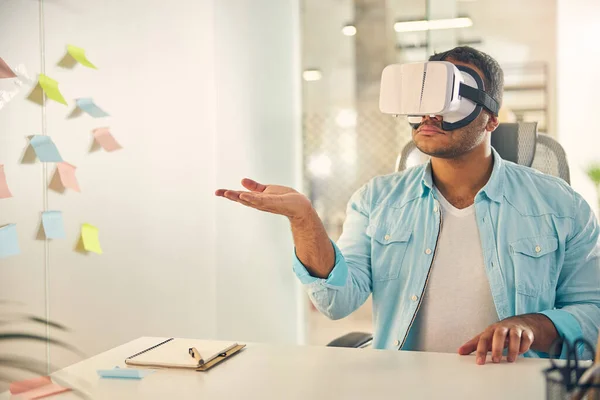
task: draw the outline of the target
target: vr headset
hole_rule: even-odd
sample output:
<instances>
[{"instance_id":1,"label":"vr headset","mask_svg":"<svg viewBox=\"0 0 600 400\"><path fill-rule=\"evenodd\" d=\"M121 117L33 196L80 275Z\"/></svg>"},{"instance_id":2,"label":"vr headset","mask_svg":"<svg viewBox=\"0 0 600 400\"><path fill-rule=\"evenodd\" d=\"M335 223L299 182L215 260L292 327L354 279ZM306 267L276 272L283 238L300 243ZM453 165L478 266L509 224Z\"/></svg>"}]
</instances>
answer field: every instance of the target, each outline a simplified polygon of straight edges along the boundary
<instances>
[{"instance_id":1,"label":"vr headset","mask_svg":"<svg viewBox=\"0 0 600 400\"><path fill-rule=\"evenodd\" d=\"M420 124L424 115L442 116L442 129L448 131L461 128L469 124L485 109L497 116L499 109L499 103L485 92L484 83L480 76L472 69L464 66L457 66L447 61L431 61L414 63L389 65L384 69L382 74L379 106L382 113L396 115L407 115L409 123L416 129Z\"/></svg>"}]
</instances>

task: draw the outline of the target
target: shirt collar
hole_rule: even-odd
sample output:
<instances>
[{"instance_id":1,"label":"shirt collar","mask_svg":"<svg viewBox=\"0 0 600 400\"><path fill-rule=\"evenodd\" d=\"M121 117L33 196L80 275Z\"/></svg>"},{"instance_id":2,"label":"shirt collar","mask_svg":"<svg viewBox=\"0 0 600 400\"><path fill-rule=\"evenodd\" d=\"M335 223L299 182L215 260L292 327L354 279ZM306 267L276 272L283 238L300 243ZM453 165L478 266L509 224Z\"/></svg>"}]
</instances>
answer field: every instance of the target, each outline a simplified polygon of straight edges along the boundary
<instances>
[{"instance_id":1,"label":"shirt collar","mask_svg":"<svg viewBox=\"0 0 600 400\"><path fill-rule=\"evenodd\" d=\"M505 172L504 171L504 162L494 148L492 148L493 162L493 168L492 173L487 183L479 192L485 194L489 199L499 203L502 201L503 195L503 188ZM424 169L421 181L422 191L423 196L428 195L431 191L433 187L431 160L430 160Z\"/></svg>"}]
</instances>

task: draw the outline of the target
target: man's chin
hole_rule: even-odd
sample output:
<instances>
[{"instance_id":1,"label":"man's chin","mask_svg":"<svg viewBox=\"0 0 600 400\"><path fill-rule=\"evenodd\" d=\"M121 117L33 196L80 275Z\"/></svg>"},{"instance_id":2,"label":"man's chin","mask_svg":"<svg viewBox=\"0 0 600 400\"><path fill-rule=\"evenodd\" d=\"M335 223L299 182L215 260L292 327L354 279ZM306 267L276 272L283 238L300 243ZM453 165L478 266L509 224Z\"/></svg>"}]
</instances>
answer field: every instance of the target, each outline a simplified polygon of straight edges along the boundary
<instances>
[{"instance_id":1,"label":"man's chin","mask_svg":"<svg viewBox=\"0 0 600 400\"><path fill-rule=\"evenodd\" d=\"M447 147L437 146L431 146L424 144L415 141L415 144L418 150L427 155L431 157L442 158L455 158L455 150Z\"/></svg>"}]
</instances>

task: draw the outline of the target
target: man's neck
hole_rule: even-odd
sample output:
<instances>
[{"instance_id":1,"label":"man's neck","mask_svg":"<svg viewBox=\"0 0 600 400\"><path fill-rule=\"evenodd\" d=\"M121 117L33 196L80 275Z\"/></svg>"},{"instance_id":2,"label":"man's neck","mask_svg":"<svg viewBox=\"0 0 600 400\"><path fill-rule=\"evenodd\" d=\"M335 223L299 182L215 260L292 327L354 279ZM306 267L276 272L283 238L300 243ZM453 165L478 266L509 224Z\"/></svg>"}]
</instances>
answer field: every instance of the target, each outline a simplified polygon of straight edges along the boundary
<instances>
[{"instance_id":1,"label":"man's neck","mask_svg":"<svg viewBox=\"0 0 600 400\"><path fill-rule=\"evenodd\" d=\"M468 153L460 157L452 159L437 158L432 157L431 161L433 178L434 183L445 199L458 209L466 208L474 203L474 199L477 193L483 188L490 178L493 168L493 155L489 144L479 146Z\"/></svg>"}]
</instances>

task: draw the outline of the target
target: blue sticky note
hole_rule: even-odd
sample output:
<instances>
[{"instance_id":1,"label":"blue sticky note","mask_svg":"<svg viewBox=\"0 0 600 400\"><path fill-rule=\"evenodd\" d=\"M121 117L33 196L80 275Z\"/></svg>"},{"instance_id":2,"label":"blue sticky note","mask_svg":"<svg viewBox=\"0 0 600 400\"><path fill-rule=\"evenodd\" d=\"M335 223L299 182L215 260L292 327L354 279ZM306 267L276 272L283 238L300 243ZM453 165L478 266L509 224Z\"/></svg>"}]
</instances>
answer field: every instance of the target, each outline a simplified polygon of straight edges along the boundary
<instances>
[{"instance_id":1,"label":"blue sticky note","mask_svg":"<svg viewBox=\"0 0 600 400\"><path fill-rule=\"evenodd\" d=\"M18 237L16 228L16 224L11 224L0 227L0 258L3 258L11 256L20 254L20 250L18 242Z\"/></svg>"},{"instance_id":2,"label":"blue sticky note","mask_svg":"<svg viewBox=\"0 0 600 400\"><path fill-rule=\"evenodd\" d=\"M30 143L34 150L39 160L43 162L62 162L63 160L58 151L57 147L49 136L36 135L31 138Z\"/></svg>"},{"instance_id":3,"label":"blue sticky note","mask_svg":"<svg viewBox=\"0 0 600 400\"><path fill-rule=\"evenodd\" d=\"M95 118L106 117L110 115L103 110L94 103L93 99L89 98L76 99L77 107L91 116Z\"/></svg>"},{"instance_id":4,"label":"blue sticky note","mask_svg":"<svg viewBox=\"0 0 600 400\"><path fill-rule=\"evenodd\" d=\"M66 238L63 221L62 215L62 211L46 211L42 213L42 222L46 238L51 239L62 239Z\"/></svg>"},{"instance_id":5,"label":"blue sticky note","mask_svg":"<svg viewBox=\"0 0 600 400\"><path fill-rule=\"evenodd\" d=\"M97 372L100 377L105 378L128 379L141 379L151 374L156 371L151 370L135 369L114 367L116 368L109 370L98 370Z\"/></svg>"}]
</instances>

